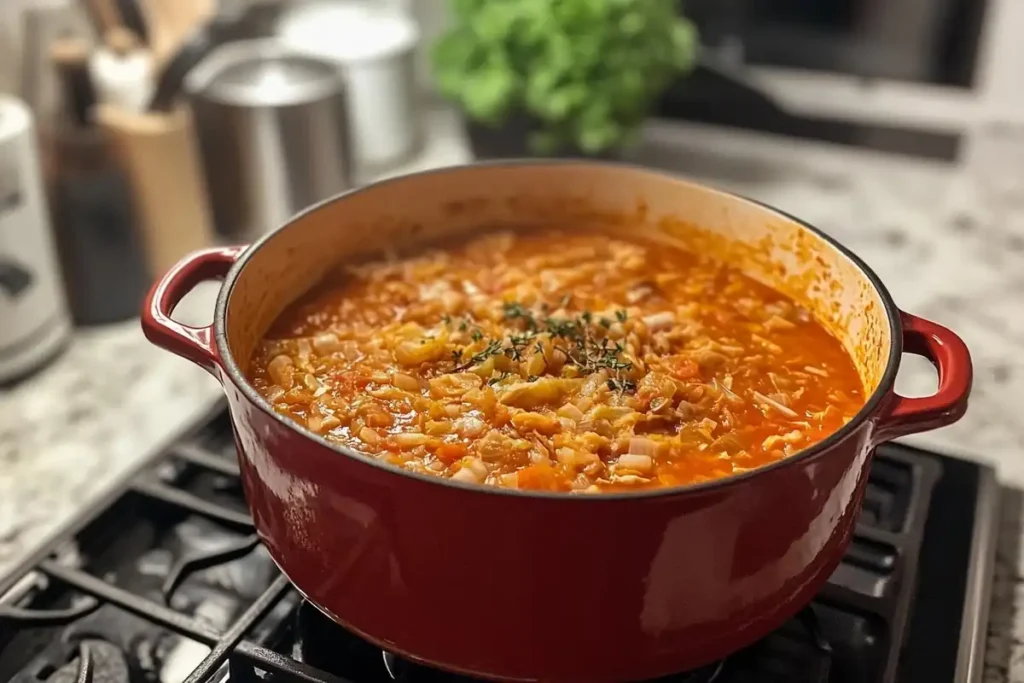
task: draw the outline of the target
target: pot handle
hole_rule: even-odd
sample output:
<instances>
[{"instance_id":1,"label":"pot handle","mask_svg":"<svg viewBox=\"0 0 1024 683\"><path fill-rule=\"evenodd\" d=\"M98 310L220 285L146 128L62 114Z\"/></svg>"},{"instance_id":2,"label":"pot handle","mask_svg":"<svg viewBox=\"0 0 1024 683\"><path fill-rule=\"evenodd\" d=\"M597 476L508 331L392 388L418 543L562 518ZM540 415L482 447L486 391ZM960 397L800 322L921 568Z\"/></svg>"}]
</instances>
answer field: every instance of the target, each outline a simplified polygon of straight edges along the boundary
<instances>
[{"instance_id":1,"label":"pot handle","mask_svg":"<svg viewBox=\"0 0 1024 683\"><path fill-rule=\"evenodd\" d=\"M237 246L209 248L189 254L171 268L150 290L143 307L141 324L145 335L153 344L191 361L213 374L219 364L213 338L213 326L195 327L176 322L170 316L182 298L203 281L221 279L226 275L246 246Z\"/></svg>"},{"instance_id":2,"label":"pot handle","mask_svg":"<svg viewBox=\"0 0 1024 683\"><path fill-rule=\"evenodd\" d=\"M964 342L952 331L938 324L901 311L903 351L925 357L938 369L939 385L935 394L926 397L912 398L903 397L896 394L888 409L879 420L874 437L875 444L895 438L952 424L960 419L966 411L972 383L973 371L970 354Z\"/></svg>"}]
</instances>

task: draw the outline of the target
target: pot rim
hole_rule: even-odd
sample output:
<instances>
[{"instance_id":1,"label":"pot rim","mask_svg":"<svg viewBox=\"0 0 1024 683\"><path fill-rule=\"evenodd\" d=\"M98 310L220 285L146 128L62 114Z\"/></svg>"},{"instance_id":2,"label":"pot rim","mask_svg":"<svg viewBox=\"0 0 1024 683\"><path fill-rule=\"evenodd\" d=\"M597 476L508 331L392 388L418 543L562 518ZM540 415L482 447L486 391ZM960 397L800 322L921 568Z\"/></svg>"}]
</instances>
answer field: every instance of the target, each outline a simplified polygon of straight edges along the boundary
<instances>
[{"instance_id":1,"label":"pot rim","mask_svg":"<svg viewBox=\"0 0 1024 683\"><path fill-rule=\"evenodd\" d=\"M754 477L820 457L857 431L878 409L894 384L902 352L902 328L899 309L877 274L849 249L815 226L765 203L703 184L670 172L621 161L521 158L479 161L460 165L424 170L377 181L343 192L321 201L294 215L280 226L251 244L239 257L226 275L217 299L213 320L216 348L222 370L251 403L286 428L338 454L395 475L403 476L428 484L447 487L469 493L562 501L612 502L669 497L707 492L738 485ZM534 491L465 483L408 471L327 439L277 412L249 383L231 354L226 335L226 309L239 275L251 258L280 232L304 217L350 196L415 177L479 168L547 166L606 166L626 171L644 173L698 186L729 199L755 205L796 223L823 240L852 262L867 279L882 301L890 329L890 347L885 370L876 388L851 420L818 443L793 455L743 473L695 484L627 492L575 495L565 492Z\"/></svg>"}]
</instances>

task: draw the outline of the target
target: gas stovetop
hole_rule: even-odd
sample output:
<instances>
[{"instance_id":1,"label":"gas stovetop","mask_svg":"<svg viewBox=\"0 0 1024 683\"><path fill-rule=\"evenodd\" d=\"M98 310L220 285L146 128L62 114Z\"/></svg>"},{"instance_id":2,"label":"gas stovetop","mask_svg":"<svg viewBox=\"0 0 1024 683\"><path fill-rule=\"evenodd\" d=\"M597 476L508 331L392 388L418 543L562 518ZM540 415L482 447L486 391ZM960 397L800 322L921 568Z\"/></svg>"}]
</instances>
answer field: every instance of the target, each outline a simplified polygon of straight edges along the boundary
<instances>
[{"instance_id":1,"label":"gas stovetop","mask_svg":"<svg viewBox=\"0 0 1024 683\"><path fill-rule=\"evenodd\" d=\"M467 680L401 660L344 631L303 600L278 571L255 535L241 490L229 422L222 409L143 468L12 575L0 581L0 681L70 683L241 681L421 682ZM873 463L864 508L845 559L815 601L786 625L753 646L709 667L664 678L664 683L843 683L980 681L994 547L997 488L992 470L979 465L897 445L880 447Z\"/></svg>"}]
</instances>

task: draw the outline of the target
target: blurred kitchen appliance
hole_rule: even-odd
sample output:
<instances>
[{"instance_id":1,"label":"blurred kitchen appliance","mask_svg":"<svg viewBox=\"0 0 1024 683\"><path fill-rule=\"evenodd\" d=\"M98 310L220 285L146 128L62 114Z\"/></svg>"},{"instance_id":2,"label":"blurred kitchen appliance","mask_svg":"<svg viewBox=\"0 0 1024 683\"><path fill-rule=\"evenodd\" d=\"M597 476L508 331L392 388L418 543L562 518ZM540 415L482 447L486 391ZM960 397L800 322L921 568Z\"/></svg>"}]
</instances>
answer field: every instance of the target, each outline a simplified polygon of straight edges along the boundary
<instances>
[{"instance_id":1,"label":"blurred kitchen appliance","mask_svg":"<svg viewBox=\"0 0 1024 683\"><path fill-rule=\"evenodd\" d=\"M904 2L880 2L876 0L780 0L768 3L755 0L680 0L680 9L693 19L700 30L705 59L742 75L787 112L806 123L807 134L794 122L735 111L712 89L684 77L669 90L660 116L725 124L857 144L855 138L890 138L896 134L957 136L997 120L1024 122L1024 92L1018 75L1024 68L1024 51L1018 38L1024 22L1024 4L1014 0L908 0Z\"/></svg>"},{"instance_id":2,"label":"blurred kitchen appliance","mask_svg":"<svg viewBox=\"0 0 1024 683\"><path fill-rule=\"evenodd\" d=\"M69 337L71 327L47 209L33 119L27 105L8 95L0 94L0 382L11 381L41 366L61 349Z\"/></svg>"},{"instance_id":3,"label":"blurred kitchen appliance","mask_svg":"<svg viewBox=\"0 0 1024 683\"><path fill-rule=\"evenodd\" d=\"M969 0L908 0L898 3L885 3L874 0L831 0L816 2L805 0L776 0L768 4L751 0L691 0L683 4L683 10L700 24L705 45L726 51L750 65L781 67L823 73L831 72L861 77L943 85L970 85L977 60L981 23L986 3Z\"/></svg>"},{"instance_id":4,"label":"blurred kitchen appliance","mask_svg":"<svg viewBox=\"0 0 1024 683\"><path fill-rule=\"evenodd\" d=\"M345 87L335 65L290 51L272 39L236 41L217 48L185 77L184 88L193 110L216 231L227 239L245 241L271 230L302 209L352 186L352 147L347 116Z\"/></svg>"},{"instance_id":5,"label":"blurred kitchen appliance","mask_svg":"<svg viewBox=\"0 0 1024 683\"><path fill-rule=\"evenodd\" d=\"M421 133L416 100L416 50L419 43L419 30L414 19L398 7L354 2L327 2L321 0L299 4L281 15L278 32L283 43L297 52L336 63L343 73L348 91L349 118L352 124L355 159L368 169L379 169L403 161L416 151L421 139Z\"/></svg>"}]
</instances>

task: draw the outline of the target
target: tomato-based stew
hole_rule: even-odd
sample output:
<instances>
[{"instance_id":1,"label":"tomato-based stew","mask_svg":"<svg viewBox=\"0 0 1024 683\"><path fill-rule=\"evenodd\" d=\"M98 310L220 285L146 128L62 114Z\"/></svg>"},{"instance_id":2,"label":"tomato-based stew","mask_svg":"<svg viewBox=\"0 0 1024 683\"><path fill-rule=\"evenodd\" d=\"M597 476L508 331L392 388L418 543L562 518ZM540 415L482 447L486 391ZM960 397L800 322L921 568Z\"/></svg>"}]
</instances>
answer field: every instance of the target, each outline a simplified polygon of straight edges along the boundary
<instances>
[{"instance_id":1,"label":"tomato-based stew","mask_svg":"<svg viewBox=\"0 0 1024 683\"><path fill-rule=\"evenodd\" d=\"M256 389L278 411L329 440L411 471L471 483L521 489L591 493L685 485L737 474L786 457L816 443L844 425L864 405L862 382L845 348L810 313L785 296L721 262L659 242L612 237L602 232L491 233L408 257L344 266L280 316L253 355L249 375Z\"/></svg>"}]
</instances>

